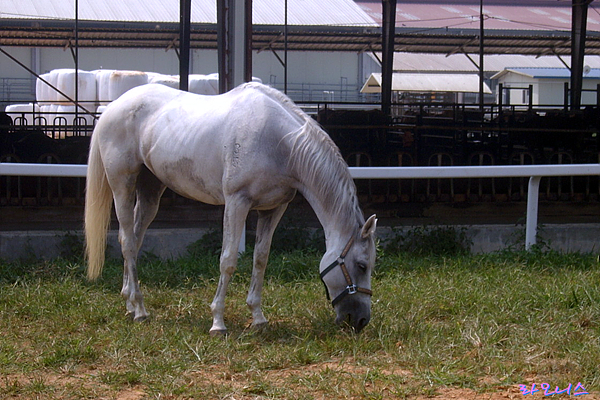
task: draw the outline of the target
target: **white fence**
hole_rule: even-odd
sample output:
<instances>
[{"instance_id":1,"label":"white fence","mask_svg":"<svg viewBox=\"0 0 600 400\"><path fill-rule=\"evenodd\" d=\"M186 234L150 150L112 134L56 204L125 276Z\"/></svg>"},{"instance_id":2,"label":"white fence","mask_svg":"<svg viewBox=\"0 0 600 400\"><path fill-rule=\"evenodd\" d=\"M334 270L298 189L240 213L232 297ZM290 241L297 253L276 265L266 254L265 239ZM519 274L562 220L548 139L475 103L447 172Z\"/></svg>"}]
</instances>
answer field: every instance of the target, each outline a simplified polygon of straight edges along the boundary
<instances>
[{"instance_id":1,"label":"white fence","mask_svg":"<svg viewBox=\"0 0 600 400\"><path fill-rule=\"evenodd\" d=\"M525 246L528 251L536 242L538 210L539 186L542 177L568 176L587 176L600 175L600 164L562 164L560 165L521 165L499 166L454 166L432 167L349 167L350 173L354 179L429 179L452 178L496 178L505 177L510 178L529 177L527 205L526 232ZM47 164L0 163L0 176L42 176L65 177L86 177L87 165ZM239 249L244 249L241 244Z\"/></svg>"}]
</instances>

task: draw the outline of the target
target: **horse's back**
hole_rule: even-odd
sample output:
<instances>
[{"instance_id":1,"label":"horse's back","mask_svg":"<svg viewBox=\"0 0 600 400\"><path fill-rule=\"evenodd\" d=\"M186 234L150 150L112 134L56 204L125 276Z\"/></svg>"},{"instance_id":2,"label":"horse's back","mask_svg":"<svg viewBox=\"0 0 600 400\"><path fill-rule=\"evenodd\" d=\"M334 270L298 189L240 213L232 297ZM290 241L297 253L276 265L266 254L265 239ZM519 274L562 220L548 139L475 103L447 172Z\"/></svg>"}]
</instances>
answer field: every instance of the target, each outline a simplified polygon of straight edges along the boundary
<instances>
[{"instance_id":1,"label":"horse's back","mask_svg":"<svg viewBox=\"0 0 600 400\"><path fill-rule=\"evenodd\" d=\"M115 175L118 168L134 170L143 164L160 180L172 189L185 196L211 204L223 204L229 194L242 190L248 193L257 207L267 207L279 201L279 197L289 198L291 182L286 170L288 166L289 149L284 139L288 133L302 128L305 122L302 116L293 111L276 95L269 93L272 89L251 84L241 86L223 95L205 96L183 92L160 85L147 85L130 90L110 105L100 119L95 133L108 149L102 152L116 161Z\"/></svg>"}]
</instances>

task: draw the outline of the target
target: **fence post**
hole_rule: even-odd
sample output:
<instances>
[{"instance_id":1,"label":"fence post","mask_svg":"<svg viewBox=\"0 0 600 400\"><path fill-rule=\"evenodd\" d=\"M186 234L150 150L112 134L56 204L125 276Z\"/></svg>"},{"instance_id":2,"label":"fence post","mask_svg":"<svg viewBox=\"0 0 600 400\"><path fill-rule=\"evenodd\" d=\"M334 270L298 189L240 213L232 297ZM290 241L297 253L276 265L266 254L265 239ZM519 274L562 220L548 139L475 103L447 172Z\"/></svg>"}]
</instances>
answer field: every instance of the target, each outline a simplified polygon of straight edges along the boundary
<instances>
[{"instance_id":1,"label":"fence post","mask_svg":"<svg viewBox=\"0 0 600 400\"><path fill-rule=\"evenodd\" d=\"M539 176L532 176L529 180L527 200L526 232L525 244L525 248L528 252L536 243L537 227L538 209L539 189L541 177Z\"/></svg>"}]
</instances>

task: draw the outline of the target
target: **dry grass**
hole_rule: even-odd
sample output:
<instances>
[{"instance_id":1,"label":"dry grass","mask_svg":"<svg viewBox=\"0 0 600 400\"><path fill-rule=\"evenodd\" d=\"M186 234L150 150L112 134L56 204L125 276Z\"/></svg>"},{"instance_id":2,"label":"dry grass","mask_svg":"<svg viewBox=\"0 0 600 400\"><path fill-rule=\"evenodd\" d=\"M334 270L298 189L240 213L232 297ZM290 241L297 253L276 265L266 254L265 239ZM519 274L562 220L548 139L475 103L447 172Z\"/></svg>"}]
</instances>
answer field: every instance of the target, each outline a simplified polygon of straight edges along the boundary
<instances>
[{"instance_id":1,"label":"dry grass","mask_svg":"<svg viewBox=\"0 0 600 400\"><path fill-rule=\"evenodd\" d=\"M542 393L522 397L518 385L547 382L561 388L581 382L591 394L578 397L600 399L600 273L595 257L588 255L545 253L507 253L457 256L452 258L381 255L374 278L373 321L359 336L333 326L334 317L317 276L318 254L296 252L274 254L265 287L265 313L272 323L263 331L249 331L249 314L244 303L250 265L250 257L244 257L228 298L227 321L231 334L225 339L211 338L209 304L216 288L217 268L214 254L165 263L147 256L140 275L151 320L139 325L124 319L124 306L119 295L121 274L119 262L110 262L100 283L88 284L78 261L0 264L0 399L340 399L498 399L543 397Z\"/></svg>"}]
</instances>

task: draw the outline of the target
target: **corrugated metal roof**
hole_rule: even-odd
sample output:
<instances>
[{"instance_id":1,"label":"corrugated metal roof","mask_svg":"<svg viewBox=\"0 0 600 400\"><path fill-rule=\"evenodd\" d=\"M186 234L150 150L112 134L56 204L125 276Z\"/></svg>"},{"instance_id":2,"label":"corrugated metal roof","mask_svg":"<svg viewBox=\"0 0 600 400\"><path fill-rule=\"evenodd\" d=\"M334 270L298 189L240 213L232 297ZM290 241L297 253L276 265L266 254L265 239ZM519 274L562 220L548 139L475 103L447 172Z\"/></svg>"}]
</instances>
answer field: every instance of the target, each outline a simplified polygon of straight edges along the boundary
<instances>
[{"instance_id":1,"label":"corrugated metal roof","mask_svg":"<svg viewBox=\"0 0 600 400\"><path fill-rule=\"evenodd\" d=\"M79 19L93 21L144 22L179 23L179 0L79 0ZM288 2L288 25L356 26L377 27L377 23L351 0L297 0ZM75 0L2 0L0 11L0 19L36 19L71 20L75 18ZM259 25L280 25L284 23L285 0L253 0L253 23ZM191 15L191 23L216 24L216 0L192 0Z\"/></svg>"},{"instance_id":2,"label":"corrugated metal roof","mask_svg":"<svg viewBox=\"0 0 600 400\"><path fill-rule=\"evenodd\" d=\"M484 0L484 45L486 54L519 54L546 55L556 54L565 55L571 52L570 32L572 0ZM396 11L396 27L395 50L403 52L438 53L450 54L459 53L478 54L479 48L480 0L438 0L434 1L404 0L398 2ZM586 54L600 54L600 15L594 2L590 6L588 13L587 24ZM380 24L382 19L382 2L378 0L356 0L357 4Z\"/></svg>"},{"instance_id":3,"label":"corrugated metal roof","mask_svg":"<svg viewBox=\"0 0 600 400\"><path fill-rule=\"evenodd\" d=\"M392 90L403 92L436 92L479 93L479 77L474 74L448 74L426 73L393 73L392 80ZM361 89L361 93L380 93L381 89L382 73L372 73ZM492 93L489 87L484 82L484 92L488 94Z\"/></svg>"},{"instance_id":4,"label":"corrugated metal roof","mask_svg":"<svg viewBox=\"0 0 600 400\"><path fill-rule=\"evenodd\" d=\"M466 72L477 73L478 69L472 61L464 54L455 54L451 55L396 52L394 56L393 70L397 72L407 71L430 72ZM506 68L564 68L563 62L557 56L546 56L538 57L530 55L498 54L486 54L484 57L484 71L495 73ZM594 55L587 55L584 59L584 64L588 65L592 68L600 68L600 56ZM570 64L570 56L565 56L561 59L568 64ZM480 62L477 55L471 58L476 62ZM380 52L376 55L381 59Z\"/></svg>"},{"instance_id":5,"label":"corrugated metal roof","mask_svg":"<svg viewBox=\"0 0 600 400\"><path fill-rule=\"evenodd\" d=\"M485 29L498 30L558 30L569 31L571 27L571 17L572 1L542 0L485 0L483 9ZM398 2L396 10L396 26L400 28L437 28L460 29L479 29L480 5L480 0L471 0L449 1L444 0L434 1L404 0ZM381 0L356 0L362 9L379 23L381 23L382 4ZM600 31L600 15L592 11L594 4L592 2L587 21L588 30Z\"/></svg>"},{"instance_id":6,"label":"corrugated metal roof","mask_svg":"<svg viewBox=\"0 0 600 400\"><path fill-rule=\"evenodd\" d=\"M337 0L333 1L329 0L292 0L288 2L288 25L312 25L378 27L379 25L372 17L367 14L352 0L344 1ZM253 0L253 23L259 25L283 25L285 13L285 0Z\"/></svg>"},{"instance_id":7,"label":"corrugated metal roof","mask_svg":"<svg viewBox=\"0 0 600 400\"><path fill-rule=\"evenodd\" d=\"M507 68L494 76L493 79L497 79L509 73L514 73L534 79L570 79L571 75L570 71L566 68ZM596 68L591 68L586 72L584 70L583 79L600 79L600 69Z\"/></svg>"},{"instance_id":8,"label":"corrugated metal roof","mask_svg":"<svg viewBox=\"0 0 600 400\"><path fill-rule=\"evenodd\" d=\"M139 47L170 48L178 46L179 34L179 0L79 0L79 47ZM288 46L290 50L364 51L379 38L379 25L351 0L290 0L288 4L288 21L289 29ZM68 47L74 45L75 0L0 0L0 46ZM285 17L285 0L253 0L253 46L255 50L283 49L283 25ZM192 0L191 15L191 48L217 48L216 12L217 0Z\"/></svg>"},{"instance_id":9,"label":"corrugated metal roof","mask_svg":"<svg viewBox=\"0 0 600 400\"><path fill-rule=\"evenodd\" d=\"M381 51L380 0L326 0L289 0L288 50L299 50L371 52ZM179 0L80 0L79 47L141 47L168 48L177 47L179 38ZM539 0L486 0L485 54L569 55L571 51L570 29L557 15L561 14L569 19L571 1ZM478 13L479 0L437 0L433 1L403 0L398 5L395 51L408 53L475 54L479 53L478 22L468 20ZM0 46L70 47L74 42L74 0L0 0ZM253 49L258 50L283 50L283 0L253 0ZM192 17L191 48L216 48L216 0L192 0ZM596 19L600 21L600 16L592 3L588 18L588 31L585 51L587 55L600 55L600 31L595 30ZM515 16L509 18L501 12L501 6L510 8ZM552 24L535 20L535 14L553 22ZM438 18L440 11L445 14Z\"/></svg>"}]
</instances>

